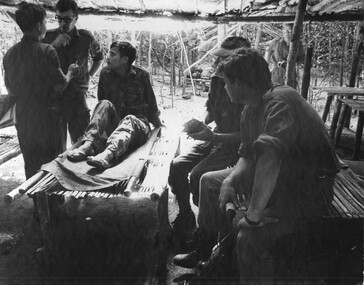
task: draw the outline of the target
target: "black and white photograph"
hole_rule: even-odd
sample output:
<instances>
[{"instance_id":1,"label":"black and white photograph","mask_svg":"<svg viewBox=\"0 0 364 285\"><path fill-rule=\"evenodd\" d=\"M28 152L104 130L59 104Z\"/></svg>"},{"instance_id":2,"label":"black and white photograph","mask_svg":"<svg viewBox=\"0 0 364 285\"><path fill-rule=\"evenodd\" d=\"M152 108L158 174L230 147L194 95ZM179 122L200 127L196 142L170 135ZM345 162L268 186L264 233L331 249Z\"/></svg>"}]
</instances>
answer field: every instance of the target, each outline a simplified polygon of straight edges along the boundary
<instances>
[{"instance_id":1,"label":"black and white photograph","mask_svg":"<svg viewBox=\"0 0 364 285\"><path fill-rule=\"evenodd\" d=\"M358 0L0 0L0 285L278 285L364 285L364 140L364 1Z\"/></svg>"}]
</instances>

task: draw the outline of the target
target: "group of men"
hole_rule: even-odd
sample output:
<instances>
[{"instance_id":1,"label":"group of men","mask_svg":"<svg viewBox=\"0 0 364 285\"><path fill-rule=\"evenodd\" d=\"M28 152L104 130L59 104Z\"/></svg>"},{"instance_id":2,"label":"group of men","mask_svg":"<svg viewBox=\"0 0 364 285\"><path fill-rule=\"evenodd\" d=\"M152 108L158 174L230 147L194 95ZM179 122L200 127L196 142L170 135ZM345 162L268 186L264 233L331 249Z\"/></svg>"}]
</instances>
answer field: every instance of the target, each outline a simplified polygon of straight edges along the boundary
<instances>
[{"instance_id":1,"label":"group of men","mask_svg":"<svg viewBox=\"0 0 364 285\"><path fill-rule=\"evenodd\" d=\"M241 280L261 278L272 280L274 273L270 248L280 238L320 220L333 194L333 181L338 169L336 156L322 120L314 109L291 87L272 85L268 64L258 52L250 48L249 41L240 37L228 37L212 54L216 56L216 76L212 77L210 94L206 104L206 115L200 131L188 134L192 138L201 141L190 150L174 159L171 165L169 182L178 202L180 211L174 225L177 234L184 237L186 232L196 227L196 220L190 204L190 193L198 210L197 247L189 253L177 255L174 259L175 264L186 267L193 267L210 256L218 232L225 233L228 227L225 211L226 204L231 202L237 207L243 200L248 207L245 215L238 223L237 250ZM60 28L50 31L46 31L45 10L36 4L22 3L15 14L16 20L24 35L21 41L10 48L4 58L5 84L16 103L17 128L20 146L24 156L26 177L30 177L45 163L49 162L65 149L65 139L68 127L72 142L82 140L82 146L68 153L68 159L74 161L86 160L90 165L103 169L113 166L127 149L141 145L148 139L150 132L150 123L157 127L163 126L156 100L147 72L132 65L136 55L136 49L128 42L112 42L106 61L108 65L101 70L98 88L98 103L90 120L85 98L89 79L99 68L103 59L103 53L100 45L88 31L76 29L75 24L78 17L78 8L74 0L59 0L56 7L56 17ZM217 124L213 132L208 126L213 121ZM93 64L89 70L88 61L90 54Z\"/></svg>"},{"instance_id":2,"label":"group of men","mask_svg":"<svg viewBox=\"0 0 364 285\"><path fill-rule=\"evenodd\" d=\"M132 65L136 55L136 49L128 42L113 42L106 60L107 66L101 71L98 89L98 103L91 118L86 101L86 95L90 78L98 71L104 58L104 53L100 44L88 30L77 29L75 25L78 18L78 6L74 0L59 0L55 6L56 18L60 28L46 31L46 12L41 6L24 2L19 5L19 9L15 13L15 19L24 35L20 42L9 49L4 57L5 84L9 94L16 103L16 126L21 150L24 158L26 178L28 179L38 171L42 165L52 160L66 150L67 130L73 143L82 140L81 147L68 153L68 158L73 161L87 160L93 166L103 169L112 166L129 147L137 147L146 141L150 133L149 122L157 127L161 126L160 114L147 72ZM90 58L92 64L89 68Z\"/></svg>"}]
</instances>

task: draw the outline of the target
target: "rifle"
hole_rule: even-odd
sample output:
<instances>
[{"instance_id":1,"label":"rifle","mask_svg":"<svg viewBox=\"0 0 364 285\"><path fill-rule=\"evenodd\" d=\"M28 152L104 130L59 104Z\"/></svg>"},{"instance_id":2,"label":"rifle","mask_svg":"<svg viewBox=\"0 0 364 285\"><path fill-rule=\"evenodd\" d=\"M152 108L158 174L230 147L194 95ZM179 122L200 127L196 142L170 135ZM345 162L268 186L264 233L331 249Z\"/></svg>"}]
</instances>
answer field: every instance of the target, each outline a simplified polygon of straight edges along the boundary
<instances>
[{"instance_id":1,"label":"rifle","mask_svg":"<svg viewBox=\"0 0 364 285\"><path fill-rule=\"evenodd\" d=\"M220 232L218 235L218 240L217 244L213 248L212 253L210 257L206 262L202 264L202 268L200 272L188 280L184 280L183 283L178 283L181 285L188 285L199 284L205 278L211 275L212 272L224 259L229 246L229 238L234 234L234 229L232 228L227 235L220 239ZM225 208L226 210L226 215L229 221L232 222L236 214L235 206L232 202L227 203Z\"/></svg>"}]
</instances>

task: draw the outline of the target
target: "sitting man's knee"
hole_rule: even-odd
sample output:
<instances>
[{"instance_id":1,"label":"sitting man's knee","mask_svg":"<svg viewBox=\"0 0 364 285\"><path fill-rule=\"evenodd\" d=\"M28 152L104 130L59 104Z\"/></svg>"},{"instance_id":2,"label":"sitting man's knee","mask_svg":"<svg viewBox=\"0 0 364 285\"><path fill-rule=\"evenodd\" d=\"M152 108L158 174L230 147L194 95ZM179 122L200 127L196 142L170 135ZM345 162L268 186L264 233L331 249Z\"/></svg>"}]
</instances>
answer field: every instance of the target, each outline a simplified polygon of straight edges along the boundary
<instances>
[{"instance_id":1,"label":"sitting man's knee","mask_svg":"<svg viewBox=\"0 0 364 285\"><path fill-rule=\"evenodd\" d=\"M254 231L247 230L243 229L245 230L239 230L239 232L237 238L237 246L238 254L240 262L247 263L253 258L255 245L254 243L255 241L255 236L253 232Z\"/></svg>"}]
</instances>

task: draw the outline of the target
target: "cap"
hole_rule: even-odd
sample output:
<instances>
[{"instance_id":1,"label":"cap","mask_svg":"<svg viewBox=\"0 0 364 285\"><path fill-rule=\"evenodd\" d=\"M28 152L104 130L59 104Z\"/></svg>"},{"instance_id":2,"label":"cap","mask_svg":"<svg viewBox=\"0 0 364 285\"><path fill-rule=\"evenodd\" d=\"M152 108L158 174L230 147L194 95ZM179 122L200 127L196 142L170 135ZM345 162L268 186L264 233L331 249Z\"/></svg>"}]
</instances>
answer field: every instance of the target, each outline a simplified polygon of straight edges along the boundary
<instances>
[{"instance_id":1,"label":"cap","mask_svg":"<svg viewBox=\"0 0 364 285\"><path fill-rule=\"evenodd\" d=\"M243 47L248 48L252 47L251 46L248 40L244 38L236 36L232 36L227 38L222 42L220 47L210 52L210 54L211 54L218 57L225 57L229 56L233 54L235 49Z\"/></svg>"}]
</instances>

